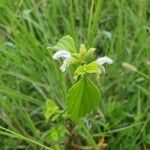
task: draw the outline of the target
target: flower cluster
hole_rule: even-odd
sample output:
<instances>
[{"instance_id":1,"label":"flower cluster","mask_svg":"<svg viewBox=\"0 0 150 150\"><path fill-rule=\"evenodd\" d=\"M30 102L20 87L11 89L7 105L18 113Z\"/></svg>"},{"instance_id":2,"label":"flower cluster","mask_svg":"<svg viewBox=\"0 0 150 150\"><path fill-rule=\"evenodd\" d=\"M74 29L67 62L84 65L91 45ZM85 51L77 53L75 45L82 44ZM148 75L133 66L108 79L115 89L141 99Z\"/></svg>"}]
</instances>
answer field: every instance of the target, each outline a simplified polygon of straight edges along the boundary
<instances>
[{"instance_id":1,"label":"flower cluster","mask_svg":"<svg viewBox=\"0 0 150 150\"><path fill-rule=\"evenodd\" d=\"M63 62L60 68L61 71L64 72L66 71L67 67L69 67L70 64L78 63L80 64L78 68L76 69L74 74L74 78L77 79L77 77L81 75L81 76L88 73L94 73L101 74L102 72L105 73L105 69L103 65L106 64L112 64L113 62L114 61L110 58L106 56L102 57L99 57L99 58L95 60L90 63L87 63L90 57L94 54L95 50L95 48L90 48L88 51L83 43L80 47L79 53L72 53L69 51L65 49L60 49L53 55L53 59L57 60L59 59L63 59Z\"/></svg>"}]
</instances>

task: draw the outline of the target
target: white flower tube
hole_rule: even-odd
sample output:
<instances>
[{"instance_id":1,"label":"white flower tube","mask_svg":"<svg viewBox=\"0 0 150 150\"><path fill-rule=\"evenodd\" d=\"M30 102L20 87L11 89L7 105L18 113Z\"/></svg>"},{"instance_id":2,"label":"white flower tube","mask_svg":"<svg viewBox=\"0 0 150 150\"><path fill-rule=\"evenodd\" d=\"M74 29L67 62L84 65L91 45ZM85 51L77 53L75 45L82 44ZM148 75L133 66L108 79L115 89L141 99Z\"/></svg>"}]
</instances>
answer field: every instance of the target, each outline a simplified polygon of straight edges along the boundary
<instances>
[{"instance_id":1,"label":"white flower tube","mask_svg":"<svg viewBox=\"0 0 150 150\"><path fill-rule=\"evenodd\" d=\"M69 65L71 60L72 60L72 57L70 52L66 50L59 50L61 51L57 51L53 56L53 59L58 60L56 59L63 58L64 60L62 66L61 65L60 69L63 73Z\"/></svg>"},{"instance_id":2,"label":"white flower tube","mask_svg":"<svg viewBox=\"0 0 150 150\"><path fill-rule=\"evenodd\" d=\"M110 58L106 56L99 58L95 61L100 65L102 65L106 63L107 64L112 64L113 62L114 61Z\"/></svg>"},{"instance_id":3,"label":"white flower tube","mask_svg":"<svg viewBox=\"0 0 150 150\"><path fill-rule=\"evenodd\" d=\"M102 66L105 64L112 64L113 62L114 61L110 58L106 56L102 57L101 57L96 60L96 62L100 67L101 71L105 73L105 68Z\"/></svg>"}]
</instances>

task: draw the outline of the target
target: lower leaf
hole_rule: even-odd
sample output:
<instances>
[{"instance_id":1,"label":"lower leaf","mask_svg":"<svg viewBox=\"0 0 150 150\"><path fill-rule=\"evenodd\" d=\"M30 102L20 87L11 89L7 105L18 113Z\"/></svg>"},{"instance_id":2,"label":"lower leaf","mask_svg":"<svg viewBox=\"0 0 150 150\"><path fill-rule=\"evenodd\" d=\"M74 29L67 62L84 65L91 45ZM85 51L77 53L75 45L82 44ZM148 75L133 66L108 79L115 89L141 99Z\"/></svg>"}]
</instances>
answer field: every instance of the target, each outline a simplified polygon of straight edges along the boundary
<instances>
[{"instance_id":1,"label":"lower leaf","mask_svg":"<svg viewBox=\"0 0 150 150\"><path fill-rule=\"evenodd\" d=\"M99 104L101 96L99 90L93 82L85 76L83 76L77 83L70 88L67 99L67 110L70 117L75 121L83 117L88 113L94 109Z\"/></svg>"}]
</instances>

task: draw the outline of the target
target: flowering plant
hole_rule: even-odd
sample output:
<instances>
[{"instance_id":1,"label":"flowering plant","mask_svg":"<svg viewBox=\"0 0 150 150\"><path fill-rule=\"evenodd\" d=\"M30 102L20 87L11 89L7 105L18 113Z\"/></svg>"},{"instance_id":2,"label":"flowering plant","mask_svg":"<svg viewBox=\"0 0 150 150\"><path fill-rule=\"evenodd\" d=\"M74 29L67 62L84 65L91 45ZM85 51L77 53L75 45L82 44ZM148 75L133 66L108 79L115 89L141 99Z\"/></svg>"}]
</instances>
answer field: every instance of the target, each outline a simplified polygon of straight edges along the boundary
<instances>
[{"instance_id":1,"label":"flowering plant","mask_svg":"<svg viewBox=\"0 0 150 150\"><path fill-rule=\"evenodd\" d=\"M100 74L105 72L104 64L111 64L114 62L110 58L106 56L98 58L95 60L92 59L94 55L96 49L94 48L86 49L85 45L81 43L80 48L78 52L76 49L75 43L72 37L68 36L64 36L63 38L59 40L57 44L53 47L51 48L57 50L52 57L56 60L61 59L63 59L63 62L59 69L63 72L64 72L72 65L76 65L74 72L74 76L73 77L75 81L75 83L69 90L66 102L67 110L68 114L71 118L72 120L76 121L84 116L95 108L99 104L101 97L100 91L94 83L89 77L89 74L94 74L99 78Z\"/></svg>"}]
</instances>

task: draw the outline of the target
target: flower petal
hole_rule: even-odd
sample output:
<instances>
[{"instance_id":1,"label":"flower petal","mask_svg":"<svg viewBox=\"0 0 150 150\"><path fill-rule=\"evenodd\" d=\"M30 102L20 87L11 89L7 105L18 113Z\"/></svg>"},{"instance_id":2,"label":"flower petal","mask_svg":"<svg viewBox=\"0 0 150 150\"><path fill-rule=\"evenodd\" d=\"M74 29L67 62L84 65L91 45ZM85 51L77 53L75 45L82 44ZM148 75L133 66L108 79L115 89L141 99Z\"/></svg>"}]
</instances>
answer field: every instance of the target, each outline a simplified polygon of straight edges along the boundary
<instances>
[{"instance_id":1,"label":"flower petal","mask_svg":"<svg viewBox=\"0 0 150 150\"><path fill-rule=\"evenodd\" d=\"M61 51L57 51L53 56L53 59L66 58L71 57L71 53L69 51L65 50L59 50Z\"/></svg>"},{"instance_id":2,"label":"flower petal","mask_svg":"<svg viewBox=\"0 0 150 150\"><path fill-rule=\"evenodd\" d=\"M104 73L105 73L105 68L102 66L100 66L101 71Z\"/></svg>"},{"instance_id":3,"label":"flower petal","mask_svg":"<svg viewBox=\"0 0 150 150\"><path fill-rule=\"evenodd\" d=\"M110 58L106 56L99 58L95 61L100 65L102 65L106 63L107 64L112 64L113 62L114 61Z\"/></svg>"},{"instance_id":4,"label":"flower petal","mask_svg":"<svg viewBox=\"0 0 150 150\"><path fill-rule=\"evenodd\" d=\"M67 58L63 61L62 67L61 65L60 70L63 72L65 72L66 68L69 66L70 62L72 59L72 57L69 57Z\"/></svg>"}]
</instances>

